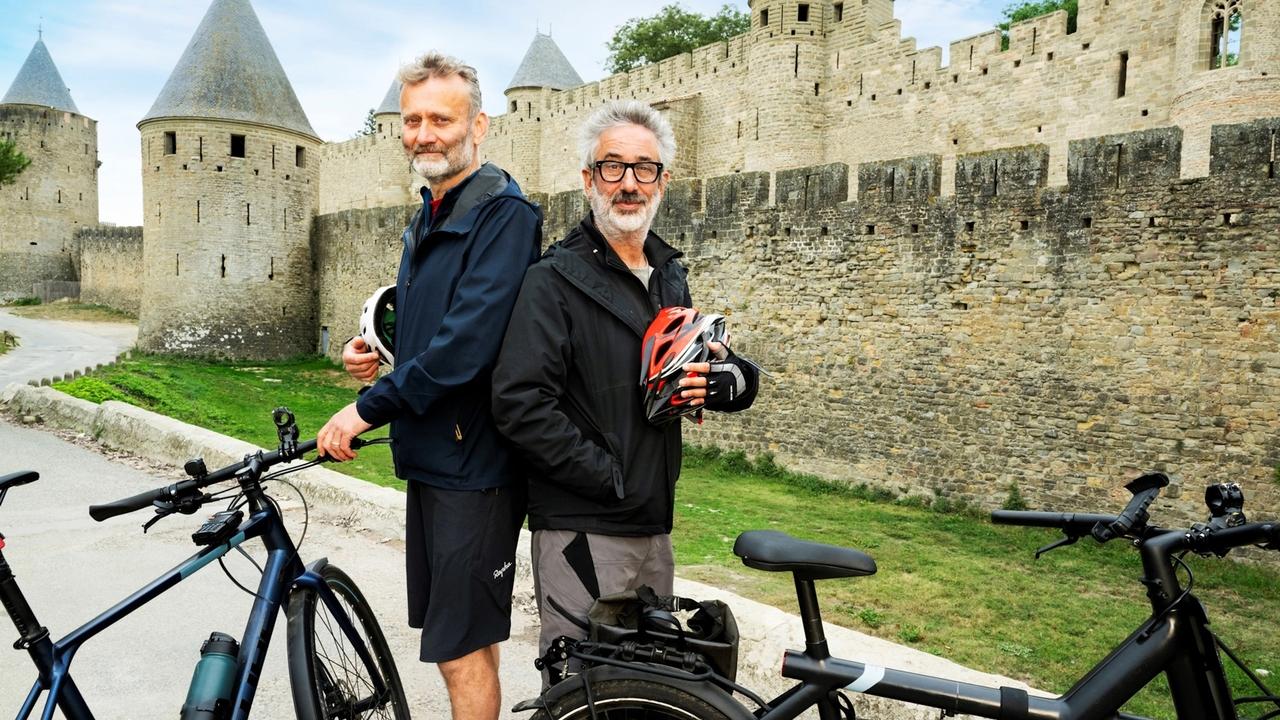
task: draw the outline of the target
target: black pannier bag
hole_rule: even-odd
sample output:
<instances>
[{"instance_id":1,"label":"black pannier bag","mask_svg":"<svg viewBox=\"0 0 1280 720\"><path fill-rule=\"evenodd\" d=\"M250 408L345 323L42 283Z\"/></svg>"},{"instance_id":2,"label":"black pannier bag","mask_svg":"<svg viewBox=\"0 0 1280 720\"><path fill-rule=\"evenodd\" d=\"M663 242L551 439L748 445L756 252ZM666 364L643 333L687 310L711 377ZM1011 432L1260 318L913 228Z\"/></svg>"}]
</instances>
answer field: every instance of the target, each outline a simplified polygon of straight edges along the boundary
<instances>
[{"instance_id":1,"label":"black pannier bag","mask_svg":"<svg viewBox=\"0 0 1280 720\"><path fill-rule=\"evenodd\" d=\"M628 642L644 645L662 645L671 650L696 653L703 656L713 671L731 681L736 679L739 638L737 625L729 606L718 600L700 601L674 596L660 596L648 585L636 589L602 597L595 601L588 614L590 640L616 645ZM676 613L687 615L687 619L682 624Z\"/></svg>"}]
</instances>

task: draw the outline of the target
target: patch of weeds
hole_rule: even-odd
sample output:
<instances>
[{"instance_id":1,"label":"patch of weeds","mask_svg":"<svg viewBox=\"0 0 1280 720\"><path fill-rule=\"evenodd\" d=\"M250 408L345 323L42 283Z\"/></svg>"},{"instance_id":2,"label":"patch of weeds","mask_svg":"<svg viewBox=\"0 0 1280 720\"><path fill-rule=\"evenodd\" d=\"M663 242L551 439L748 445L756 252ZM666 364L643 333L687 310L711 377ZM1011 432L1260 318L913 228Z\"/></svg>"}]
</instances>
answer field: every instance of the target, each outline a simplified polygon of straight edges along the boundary
<instances>
[{"instance_id":1,"label":"patch of weeds","mask_svg":"<svg viewBox=\"0 0 1280 720\"><path fill-rule=\"evenodd\" d=\"M786 469L777 463L773 453L764 453L757 456L754 463L755 472L760 475L771 478L780 478L784 477L789 473Z\"/></svg>"},{"instance_id":2,"label":"patch of weeds","mask_svg":"<svg viewBox=\"0 0 1280 720\"><path fill-rule=\"evenodd\" d=\"M723 454L719 459L719 468L726 473L741 474L752 474L754 470L751 462L743 451L732 451Z\"/></svg>"},{"instance_id":3,"label":"patch of weeds","mask_svg":"<svg viewBox=\"0 0 1280 720\"><path fill-rule=\"evenodd\" d=\"M885 615L881 612L873 608L864 608L856 614L858 618L862 623L871 628L878 628L885 622Z\"/></svg>"},{"instance_id":4,"label":"patch of weeds","mask_svg":"<svg viewBox=\"0 0 1280 720\"><path fill-rule=\"evenodd\" d=\"M114 386L97 377L91 376L84 376L68 382L56 384L56 389L78 398L99 404L107 400L128 401L128 397Z\"/></svg>"},{"instance_id":5,"label":"patch of weeds","mask_svg":"<svg viewBox=\"0 0 1280 720\"><path fill-rule=\"evenodd\" d=\"M1019 486L1015 483L1010 483L1007 496L1001 506L1003 510L1018 511L1027 510L1028 506L1020 491Z\"/></svg>"},{"instance_id":6,"label":"patch of weeds","mask_svg":"<svg viewBox=\"0 0 1280 720\"><path fill-rule=\"evenodd\" d=\"M36 306L41 304L41 300L37 297L22 297L13 300L6 304L16 307Z\"/></svg>"},{"instance_id":7,"label":"patch of weeds","mask_svg":"<svg viewBox=\"0 0 1280 720\"><path fill-rule=\"evenodd\" d=\"M899 639L908 644L916 644L924 639L924 633L919 627L912 625L904 625L899 630L897 635Z\"/></svg>"},{"instance_id":8,"label":"patch of weeds","mask_svg":"<svg viewBox=\"0 0 1280 720\"><path fill-rule=\"evenodd\" d=\"M998 651L1005 654L1020 658L1026 658L1031 657L1034 653L1033 649L1029 647L1015 643L1009 642L999 642L997 646Z\"/></svg>"}]
</instances>

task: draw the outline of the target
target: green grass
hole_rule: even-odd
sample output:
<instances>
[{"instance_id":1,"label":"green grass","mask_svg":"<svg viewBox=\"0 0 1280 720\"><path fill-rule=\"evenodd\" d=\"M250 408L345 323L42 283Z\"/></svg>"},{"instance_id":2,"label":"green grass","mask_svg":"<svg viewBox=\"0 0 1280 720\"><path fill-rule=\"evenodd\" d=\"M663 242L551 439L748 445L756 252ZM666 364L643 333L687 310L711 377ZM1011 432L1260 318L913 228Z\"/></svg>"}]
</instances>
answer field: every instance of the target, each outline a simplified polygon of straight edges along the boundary
<instances>
[{"instance_id":1,"label":"green grass","mask_svg":"<svg viewBox=\"0 0 1280 720\"><path fill-rule=\"evenodd\" d=\"M32 298L36 302L28 304L17 303L25 306L14 308L11 312L15 315L30 318L100 322L136 322L135 316L120 310L99 304L59 301L47 304L40 304L38 299Z\"/></svg>"},{"instance_id":2,"label":"green grass","mask_svg":"<svg viewBox=\"0 0 1280 720\"><path fill-rule=\"evenodd\" d=\"M0 355L4 354L18 345L18 341L16 337L7 331L0 331Z\"/></svg>"},{"instance_id":3,"label":"green grass","mask_svg":"<svg viewBox=\"0 0 1280 720\"><path fill-rule=\"evenodd\" d=\"M1088 539L1034 561L1033 550L1056 539L1052 532L992 525L975 509L939 497L900 499L876 487L839 485L788 471L766 456L751 460L741 453L690 447L677 493L675 542L680 574L795 612L794 588L788 576L745 569L730 552L735 536L748 529L783 529L799 537L858 548L876 557L880 572L867 578L822 581L818 588L826 620L937 654L974 668L1019 678L1048 691L1063 692L1148 615L1137 554L1119 542L1100 547ZM352 400L358 385L323 359L247 365L148 357L139 357L56 387L89 400L120 399L269 448L276 444L270 410L281 403L295 410L303 436L313 434L333 412ZM1273 619L1280 616L1280 575L1269 569L1192 557L1196 592L1207 605L1216 630L1253 667L1280 673L1280 642ZM404 487L393 477L386 448L364 449L356 462L331 467L386 486ZM1157 684L1136 698L1125 710L1150 717L1173 717L1165 689ZM1007 507L1026 504L1015 486L999 490ZM1236 694L1253 694L1237 672L1231 677ZM1102 512L1107 508L1061 508Z\"/></svg>"},{"instance_id":4,"label":"green grass","mask_svg":"<svg viewBox=\"0 0 1280 720\"><path fill-rule=\"evenodd\" d=\"M149 356L137 356L81 378L53 385L57 389L91 401L120 400L268 448L278 445L271 416L272 409L283 404L294 412L302 437L311 438L334 413L355 399L359 385L325 359L269 363L240 364ZM404 489L404 482L394 477L388 446L382 445L362 449L354 461L329 466L338 471L390 487ZM384 430L370 433L371 437L386 435Z\"/></svg>"}]
</instances>

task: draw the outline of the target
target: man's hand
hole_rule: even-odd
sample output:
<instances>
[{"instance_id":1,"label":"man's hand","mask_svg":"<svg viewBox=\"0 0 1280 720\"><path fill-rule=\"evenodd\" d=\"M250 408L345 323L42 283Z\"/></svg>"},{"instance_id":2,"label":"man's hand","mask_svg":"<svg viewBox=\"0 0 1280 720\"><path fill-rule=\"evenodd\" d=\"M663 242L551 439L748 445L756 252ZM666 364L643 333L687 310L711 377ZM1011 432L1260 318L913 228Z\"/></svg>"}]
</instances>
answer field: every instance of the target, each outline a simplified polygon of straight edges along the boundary
<instances>
[{"instance_id":1,"label":"man's hand","mask_svg":"<svg viewBox=\"0 0 1280 720\"><path fill-rule=\"evenodd\" d=\"M711 363L688 363L683 366L683 370L692 375L679 380L679 385L682 389L681 396L685 398L692 398L691 405L698 406L705 404L705 399L707 395L707 376L711 371ZM712 341L708 343L708 348L717 359L722 359L727 356L727 347L723 344Z\"/></svg>"},{"instance_id":2,"label":"man's hand","mask_svg":"<svg viewBox=\"0 0 1280 720\"><path fill-rule=\"evenodd\" d=\"M362 382L371 382L376 378L379 365L379 354L370 348L361 337L355 336L344 346L342 357L344 367L353 378Z\"/></svg>"},{"instance_id":3,"label":"man's hand","mask_svg":"<svg viewBox=\"0 0 1280 720\"><path fill-rule=\"evenodd\" d=\"M357 455L351 448L350 443L354 437L372 428L372 426L361 418L354 402L345 407L333 416L316 435L318 455L340 462L354 459Z\"/></svg>"}]
</instances>

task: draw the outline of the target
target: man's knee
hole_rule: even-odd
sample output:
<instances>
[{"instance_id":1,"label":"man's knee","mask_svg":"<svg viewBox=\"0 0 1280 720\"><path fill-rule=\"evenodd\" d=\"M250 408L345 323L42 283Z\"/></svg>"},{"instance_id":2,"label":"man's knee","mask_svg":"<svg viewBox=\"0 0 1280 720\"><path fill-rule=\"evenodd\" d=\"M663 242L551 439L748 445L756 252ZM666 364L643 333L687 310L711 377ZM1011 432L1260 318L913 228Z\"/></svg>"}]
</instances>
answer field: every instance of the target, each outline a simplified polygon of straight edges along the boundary
<instances>
[{"instance_id":1,"label":"man's knee","mask_svg":"<svg viewBox=\"0 0 1280 720\"><path fill-rule=\"evenodd\" d=\"M496 644L478 649L458 658L438 663L439 668L447 683L452 684L456 682L473 682L489 676L497 678L498 656Z\"/></svg>"}]
</instances>

